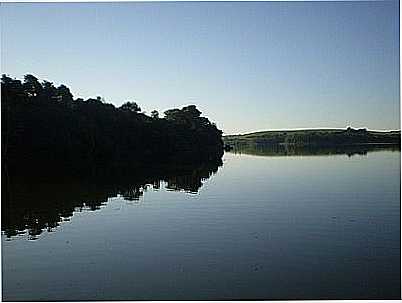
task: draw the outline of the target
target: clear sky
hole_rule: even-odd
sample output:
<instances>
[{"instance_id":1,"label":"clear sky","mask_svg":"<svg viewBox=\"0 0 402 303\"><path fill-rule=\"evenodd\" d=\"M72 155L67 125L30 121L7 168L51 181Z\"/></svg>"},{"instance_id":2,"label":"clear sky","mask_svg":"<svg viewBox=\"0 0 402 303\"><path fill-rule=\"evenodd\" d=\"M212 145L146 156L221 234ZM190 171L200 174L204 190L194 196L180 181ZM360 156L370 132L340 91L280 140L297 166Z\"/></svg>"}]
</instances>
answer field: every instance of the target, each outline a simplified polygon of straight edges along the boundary
<instances>
[{"instance_id":1,"label":"clear sky","mask_svg":"<svg viewBox=\"0 0 402 303\"><path fill-rule=\"evenodd\" d=\"M139 3L1 3L1 72L21 79L24 74L31 73L40 78L67 85L76 97L86 98L100 96L117 106L128 100L135 101L148 113L154 109L161 111L194 103L226 134L272 129L332 127L367 127L371 129L400 129L399 88L399 2L390 0L375 2L188 2L161 3L153 2Z\"/></svg>"}]
</instances>

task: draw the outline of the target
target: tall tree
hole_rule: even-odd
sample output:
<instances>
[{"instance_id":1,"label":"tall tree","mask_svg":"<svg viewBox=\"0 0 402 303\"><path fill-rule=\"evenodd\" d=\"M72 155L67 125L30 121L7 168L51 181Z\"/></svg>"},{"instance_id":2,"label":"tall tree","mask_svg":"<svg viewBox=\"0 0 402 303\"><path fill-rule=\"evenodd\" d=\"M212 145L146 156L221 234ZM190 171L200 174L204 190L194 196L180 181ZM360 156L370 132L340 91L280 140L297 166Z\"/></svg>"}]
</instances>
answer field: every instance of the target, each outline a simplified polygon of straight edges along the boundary
<instances>
[{"instance_id":1,"label":"tall tree","mask_svg":"<svg viewBox=\"0 0 402 303\"><path fill-rule=\"evenodd\" d=\"M120 106L120 108L121 110L133 112L138 113L136 112L141 112L141 109L136 102L131 102L129 101Z\"/></svg>"}]
</instances>

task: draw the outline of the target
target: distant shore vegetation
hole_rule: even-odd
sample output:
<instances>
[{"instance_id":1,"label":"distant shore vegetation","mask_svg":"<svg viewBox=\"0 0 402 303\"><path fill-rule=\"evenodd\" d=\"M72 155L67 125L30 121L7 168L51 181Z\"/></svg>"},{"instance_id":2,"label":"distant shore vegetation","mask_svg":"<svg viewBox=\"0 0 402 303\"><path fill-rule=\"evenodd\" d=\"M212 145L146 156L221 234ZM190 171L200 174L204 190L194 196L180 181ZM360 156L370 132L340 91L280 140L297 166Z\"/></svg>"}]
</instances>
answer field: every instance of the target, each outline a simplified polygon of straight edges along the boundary
<instances>
[{"instance_id":1,"label":"distant shore vegetation","mask_svg":"<svg viewBox=\"0 0 402 303\"><path fill-rule=\"evenodd\" d=\"M400 130L396 131L388 131L384 132L378 131L371 131L364 128L358 129L348 127L345 129L317 129L295 130L273 131L266 131L240 135L232 135L224 136L224 140L225 144L228 148L237 146L254 144L267 145L284 145L307 146L326 146L328 147L333 146L350 145L387 144L400 145Z\"/></svg>"}]
</instances>

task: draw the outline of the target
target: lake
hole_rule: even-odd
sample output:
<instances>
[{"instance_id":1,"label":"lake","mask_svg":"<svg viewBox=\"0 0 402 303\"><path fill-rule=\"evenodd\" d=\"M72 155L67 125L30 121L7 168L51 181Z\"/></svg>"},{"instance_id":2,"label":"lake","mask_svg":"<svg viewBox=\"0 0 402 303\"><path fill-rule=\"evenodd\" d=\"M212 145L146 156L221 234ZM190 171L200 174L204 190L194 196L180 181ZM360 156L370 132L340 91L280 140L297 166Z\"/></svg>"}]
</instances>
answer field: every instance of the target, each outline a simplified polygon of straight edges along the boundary
<instances>
[{"instance_id":1,"label":"lake","mask_svg":"<svg viewBox=\"0 0 402 303\"><path fill-rule=\"evenodd\" d=\"M147 179L130 186L87 185L79 180L58 185L56 181L45 183L17 182L10 191L9 201L2 205L2 276L3 301L108 300L135 300L306 299L397 299L401 297L400 228L400 150L376 150L371 152L297 153L289 154L270 152L256 155L249 151L242 153L224 153L223 164Z\"/></svg>"}]
</instances>

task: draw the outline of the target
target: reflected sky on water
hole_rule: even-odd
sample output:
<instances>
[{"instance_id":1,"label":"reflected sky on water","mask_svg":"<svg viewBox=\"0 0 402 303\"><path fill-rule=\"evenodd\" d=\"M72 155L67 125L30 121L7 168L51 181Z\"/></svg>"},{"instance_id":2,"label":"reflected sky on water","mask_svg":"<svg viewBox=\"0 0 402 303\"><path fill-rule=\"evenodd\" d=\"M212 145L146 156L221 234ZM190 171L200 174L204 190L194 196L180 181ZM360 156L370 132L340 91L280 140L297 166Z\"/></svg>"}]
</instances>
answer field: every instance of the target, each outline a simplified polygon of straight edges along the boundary
<instances>
[{"instance_id":1,"label":"reflected sky on water","mask_svg":"<svg viewBox=\"0 0 402 303\"><path fill-rule=\"evenodd\" d=\"M3 300L101 300L290 299L383 299L400 297L400 152L383 150L350 156L346 153L320 157L304 155L278 157L228 153L224 155L223 166L211 173L207 169L197 175L194 171L159 183L159 189L150 184L137 199L129 200L121 191L114 195L101 186L91 188L90 198L98 192L104 202L97 211L77 211L77 205L87 201L70 189L70 196L59 187L57 197L45 191L32 195L32 205L41 203L41 196L45 207L28 207L25 202L18 212L5 214L12 219L7 227L18 226L18 214L33 214L50 208L53 200L58 213L63 201L77 201L68 205L68 219L50 232L42 231L35 241L27 241L29 235L12 236L10 242L3 231L2 241L3 271ZM185 184L197 183L200 175L204 176L201 185L191 194ZM43 221L51 221L43 214Z\"/></svg>"}]
</instances>

